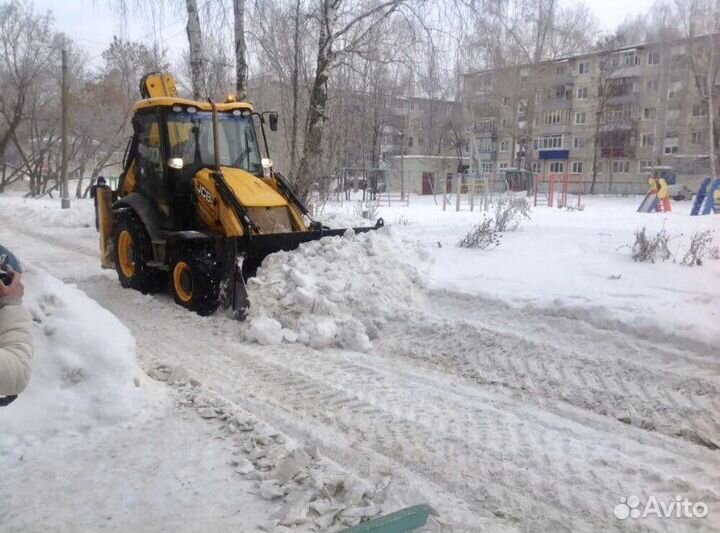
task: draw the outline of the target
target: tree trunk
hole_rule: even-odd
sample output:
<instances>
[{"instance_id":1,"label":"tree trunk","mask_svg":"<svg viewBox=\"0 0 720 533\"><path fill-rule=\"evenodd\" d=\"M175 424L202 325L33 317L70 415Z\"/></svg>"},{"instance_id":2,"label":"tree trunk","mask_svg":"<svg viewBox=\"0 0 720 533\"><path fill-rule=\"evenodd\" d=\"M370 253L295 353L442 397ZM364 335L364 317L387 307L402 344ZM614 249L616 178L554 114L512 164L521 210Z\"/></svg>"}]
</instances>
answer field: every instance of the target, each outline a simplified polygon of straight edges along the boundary
<instances>
[{"instance_id":1,"label":"tree trunk","mask_svg":"<svg viewBox=\"0 0 720 533\"><path fill-rule=\"evenodd\" d=\"M198 9L196 0L186 0L188 19L186 29L188 38L190 58L191 80L193 95L194 100L198 100L202 97L203 89L203 62L202 35Z\"/></svg>"},{"instance_id":2,"label":"tree trunk","mask_svg":"<svg viewBox=\"0 0 720 533\"><path fill-rule=\"evenodd\" d=\"M298 192L302 198L307 198L311 190L312 183L317 179L323 152L323 136L326 117L326 109L328 96L327 89L327 84L332 53L332 38L327 30L327 26L324 22L329 14L324 12L323 23L320 26L318 51L314 81L312 87L308 112L306 134L303 150L303 154L295 181ZM330 9L325 4L325 10Z\"/></svg>"},{"instance_id":3,"label":"tree trunk","mask_svg":"<svg viewBox=\"0 0 720 533\"><path fill-rule=\"evenodd\" d=\"M713 33L710 33L710 53L709 62L706 85L707 89L708 107L708 138L711 174L713 177L717 177L717 166L715 144L714 119L713 88L714 74L713 76L715 53Z\"/></svg>"},{"instance_id":4,"label":"tree trunk","mask_svg":"<svg viewBox=\"0 0 720 533\"><path fill-rule=\"evenodd\" d=\"M294 49L293 66L291 75L292 93L292 111L290 161L291 176L295 177L295 173L297 156L297 143L299 104L299 73L300 51L300 0L296 0L294 23L293 45Z\"/></svg>"},{"instance_id":5,"label":"tree trunk","mask_svg":"<svg viewBox=\"0 0 720 533\"><path fill-rule=\"evenodd\" d=\"M590 190L590 194L594 194L597 179L598 147L599 141L600 119L601 115L599 112L596 116L596 122L595 133L593 143L593 155L592 178Z\"/></svg>"},{"instance_id":6,"label":"tree trunk","mask_svg":"<svg viewBox=\"0 0 720 533\"><path fill-rule=\"evenodd\" d=\"M235 51L236 73L236 95L239 100L245 100L247 95L247 89L248 67L246 59L246 46L244 34L245 28L245 0L233 0L234 14L234 35Z\"/></svg>"}]
</instances>

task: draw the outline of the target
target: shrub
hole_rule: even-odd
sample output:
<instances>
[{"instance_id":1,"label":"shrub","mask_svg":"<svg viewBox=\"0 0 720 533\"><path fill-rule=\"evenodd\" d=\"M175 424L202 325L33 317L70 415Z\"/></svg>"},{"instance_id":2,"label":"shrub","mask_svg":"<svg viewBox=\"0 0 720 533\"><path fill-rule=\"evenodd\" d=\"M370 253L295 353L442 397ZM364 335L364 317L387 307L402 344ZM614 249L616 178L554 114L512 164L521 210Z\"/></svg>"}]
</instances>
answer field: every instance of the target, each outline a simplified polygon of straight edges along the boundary
<instances>
[{"instance_id":1,"label":"shrub","mask_svg":"<svg viewBox=\"0 0 720 533\"><path fill-rule=\"evenodd\" d=\"M635 241L632 248L632 257L635 262L647 262L654 263L658 260L666 260L670 258L672 254L669 248L670 235L664 228L653 235L649 235L645 226L641 230L635 230Z\"/></svg>"},{"instance_id":2,"label":"shrub","mask_svg":"<svg viewBox=\"0 0 720 533\"><path fill-rule=\"evenodd\" d=\"M513 231L518 229L523 219L530 220L531 207L526 197L508 199L504 198L499 199L495 207L495 228L498 232Z\"/></svg>"},{"instance_id":3,"label":"shrub","mask_svg":"<svg viewBox=\"0 0 720 533\"><path fill-rule=\"evenodd\" d=\"M518 229L523 219L529 220L531 211L530 204L526 198L500 198L495 205L494 216L486 217L479 223L472 227L463 239L457 244L461 247L485 249L500 246L501 234L507 231L514 231Z\"/></svg>"},{"instance_id":4,"label":"shrub","mask_svg":"<svg viewBox=\"0 0 720 533\"><path fill-rule=\"evenodd\" d=\"M708 230L693 233L691 237L689 248L683 257L680 263L686 266L701 266L706 255L710 255L712 257L715 250L711 248L712 242L712 232Z\"/></svg>"},{"instance_id":5,"label":"shrub","mask_svg":"<svg viewBox=\"0 0 720 533\"><path fill-rule=\"evenodd\" d=\"M501 236L497 229L493 218L489 217L483 219L480 223L476 224L461 240L458 244L460 247L485 249L492 248L499 246Z\"/></svg>"}]
</instances>

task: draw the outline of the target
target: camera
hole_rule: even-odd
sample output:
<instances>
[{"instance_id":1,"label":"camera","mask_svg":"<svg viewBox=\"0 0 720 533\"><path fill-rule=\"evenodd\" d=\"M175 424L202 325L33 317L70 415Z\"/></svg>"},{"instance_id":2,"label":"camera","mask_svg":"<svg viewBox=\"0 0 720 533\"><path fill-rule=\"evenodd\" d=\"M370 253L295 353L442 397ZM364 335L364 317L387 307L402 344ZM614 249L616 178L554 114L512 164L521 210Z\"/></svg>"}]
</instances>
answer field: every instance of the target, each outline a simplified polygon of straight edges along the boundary
<instances>
[{"instance_id":1,"label":"camera","mask_svg":"<svg viewBox=\"0 0 720 533\"><path fill-rule=\"evenodd\" d=\"M4 254L0 256L0 282L7 286L12 282L14 275L14 270L9 263L10 255Z\"/></svg>"}]
</instances>

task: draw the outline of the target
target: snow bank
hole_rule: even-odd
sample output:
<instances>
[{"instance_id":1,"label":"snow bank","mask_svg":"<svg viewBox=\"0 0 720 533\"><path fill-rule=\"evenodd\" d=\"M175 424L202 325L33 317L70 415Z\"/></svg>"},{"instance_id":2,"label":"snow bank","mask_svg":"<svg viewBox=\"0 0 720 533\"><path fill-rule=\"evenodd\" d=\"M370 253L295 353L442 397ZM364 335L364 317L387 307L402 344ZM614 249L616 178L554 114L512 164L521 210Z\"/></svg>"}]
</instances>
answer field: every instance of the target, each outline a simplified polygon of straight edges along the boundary
<instances>
[{"instance_id":1,"label":"snow bank","mask_svg":"<svg viewBox=\"0 0 720 533\"><path fill-rule=\"evenodd\" d=\"M25 304L33 316L34 359L31 380L27 389L10 405L0 409L0 449L8 449L14 442L41 440L66 432L83 432L94 427L116 424L138 414L145 404L140 386L141 374L135 360L135 341L129 331L109 312L78 290L31 266L25 272L23 281L26 287Z\"/></svg>"},{"instance_id":2,"label":"snow bank","mask_svg":"<svg viewBox=\"0 0 720 533\"><path fill-rule=\"evenodd\" d=\"M88 227L94 224L94 204L92 200L86 199L82 200L72 199L72 209L61 209L59 199L30 199L14 194L0 195L0 214L22 222L25 227L63 227L67 228Z\"/></svg>"},{"instance_id":3,"label":"snow bank","mask_svg":"<svg viewBox=\"0 0 720 533\"><path fill-rule=\"evenodd\" d=\"M303 244L297 250L272 254L266 258L256 276L248 281L248 292L251 305L245 332L246 338L267 345L285 342L298 342L318 349L332 346L361 351L369 349L371 340L377 337L384 324L390 320L401 320L422 298L424 283L420 273L400 256L389 228L355 235L350 229L343 237L331 237ZM403 248L407 253L411 248Z\"/></svg>"}]
</instances>

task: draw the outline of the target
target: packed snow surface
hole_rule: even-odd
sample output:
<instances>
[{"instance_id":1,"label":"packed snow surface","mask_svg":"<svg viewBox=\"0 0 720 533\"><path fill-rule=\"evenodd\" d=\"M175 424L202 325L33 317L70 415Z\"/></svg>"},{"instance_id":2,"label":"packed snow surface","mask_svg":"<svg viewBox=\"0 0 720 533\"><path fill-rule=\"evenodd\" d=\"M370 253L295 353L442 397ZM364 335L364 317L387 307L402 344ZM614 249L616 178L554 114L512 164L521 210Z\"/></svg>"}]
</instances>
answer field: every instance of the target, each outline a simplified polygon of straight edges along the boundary
<instances>
[{"instance_id":1,"label":"packed snow surface","mask_svg":"<svg viewBox=\"0 0 720 533\"><path fill-rule=\"evenodd\" d=\"M256 276L248 281L248 291L251 305L248 319L247 338L266 345L278 344L284 341L297 342L320 349L334 346L359 351L369 351L371 340L378 337L379 331L390 321L402 320L422 299L424 283L419 270L398 252L397 243L389 228L356 234L350 229L341 237L331 237L303 244L297 250L272 254L266 258Z\"/></svg>"}]
</instances>

